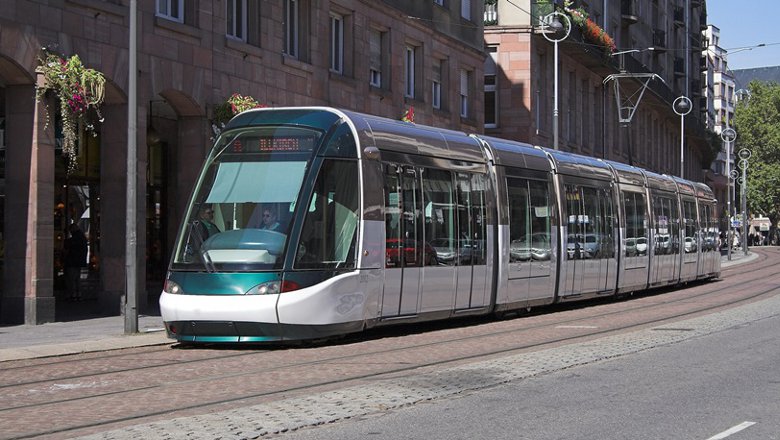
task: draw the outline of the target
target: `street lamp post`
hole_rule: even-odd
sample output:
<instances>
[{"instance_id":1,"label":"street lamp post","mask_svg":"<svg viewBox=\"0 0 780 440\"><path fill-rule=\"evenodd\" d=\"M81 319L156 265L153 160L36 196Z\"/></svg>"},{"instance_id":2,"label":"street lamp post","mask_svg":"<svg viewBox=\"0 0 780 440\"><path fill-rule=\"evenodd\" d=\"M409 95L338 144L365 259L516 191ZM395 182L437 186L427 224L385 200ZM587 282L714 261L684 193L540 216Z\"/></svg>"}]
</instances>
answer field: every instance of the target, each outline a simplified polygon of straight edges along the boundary
<instances>
[{"instance_id":1,"label":"street lamp post","mask_svg":"<svg viewBox=\"0 0 780 440\"><path fill-rule=\"evenodd\" d=\"M727 250L728 260L731 260L731 252L733 240L732 236L731 207L731 199L732 195L731 190L731 181L736 178L736 170L734 170L733 175L730 169L731 153L731 144L737 137L735 130L731 128L727 128L721 132L721 138L726 144L726 175L728 176L727 201L728 232L727 241Z\"/></svg>"},{"instance_id":2,"label":"street lamp post","mask_svg":"<svg viewBox=\"0 0 780 440\"><path fill-rule=\"evenodd\" d=\"M561 38L553 38L549 36L547 32L543 32L543 37L554 44L554 95L553 118L553 149L559 149L559 132L558 127L559 123L558 96L558 43L566 39L571 31L571 21L567 15L557 11L554 11L546 16L545 20L549 27L553 31L553 35L558 35L562 29L565 32ZM565 26L558 20L562 17L565 22Z\"/></svg>"},{"instance_id":3,"label":"street lamp post","mask_svg":"<svg viewBox=\"0 0 780 440\"><path fill-rule=\"evenodd\" d=\"M744 255L748 255L748 245L747 234L748 228L747 224L748 220L746 201L746 171L748 167L748 160L752 154L750 150L745 147L738 152L740 159L738 166L742 171L742 175L739 180L741 192L742 218L743 218L743 235L742 239Z\"/></svg>"},{"instance_id":4,"label":"street lamp post","mask_svg":"<svg viewBox=\"0 0 780 440\"><path fill-rule=\"evenodd\" d=\"M681 165L680 172L680 177L684 179L684 116L691 112L692 106L691 100L685 96L680 96L674 100L672 105L674 112L680 116L681 124L680 156L680 161Z\"/></svg>"}]
</instances>

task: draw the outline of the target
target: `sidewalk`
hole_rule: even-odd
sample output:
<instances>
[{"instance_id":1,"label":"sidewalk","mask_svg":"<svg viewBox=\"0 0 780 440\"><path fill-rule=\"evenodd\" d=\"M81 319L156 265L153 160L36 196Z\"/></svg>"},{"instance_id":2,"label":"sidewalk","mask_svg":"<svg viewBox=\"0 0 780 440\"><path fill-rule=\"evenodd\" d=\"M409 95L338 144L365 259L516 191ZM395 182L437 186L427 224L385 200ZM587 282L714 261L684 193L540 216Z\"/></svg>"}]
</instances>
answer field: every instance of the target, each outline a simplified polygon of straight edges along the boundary
<instances>
[{"instance_id":1,"label":"sidewalk","mask_svg":"<svg viewBox=\"0 0 780 440\"><path fill-rule=\"evenodd\" d=\"M168 339L164 330L162 319L159 313L139 316L138 334L124 335L124 316L92 317L88 315L79 315L79 310L83 310L85 303L57 304L62 307L61 321L39 325L23 325L8 327L0 327L0 362L6 361L46 357L145 346L171 344L174 340ZM742 251L733 251L730 262L725 252L721 254L721 268L752 261L759 256L752 251L746 257Z\"/></svg>"}]
</instances>

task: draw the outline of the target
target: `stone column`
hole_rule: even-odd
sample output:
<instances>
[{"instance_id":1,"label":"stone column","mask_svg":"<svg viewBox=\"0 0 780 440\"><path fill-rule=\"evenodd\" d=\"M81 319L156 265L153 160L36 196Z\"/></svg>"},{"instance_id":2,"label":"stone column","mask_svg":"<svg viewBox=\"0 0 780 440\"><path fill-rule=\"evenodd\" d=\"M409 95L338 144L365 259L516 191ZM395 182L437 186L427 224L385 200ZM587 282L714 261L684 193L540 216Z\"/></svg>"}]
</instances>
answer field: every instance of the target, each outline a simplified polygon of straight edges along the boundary
<instances>
[{"instance_id":1,"label":"stone column","mask_svg":"<svg viewBox=\"0 0 780 440\"><path fill-rule=\"evenodd\" d=\"M4 282L2 294L0 298L0 324L21 324L25 322L25 284L28 277L28 267L26 258L28 218L28 208L33 128L35 109L35 87L31 84L19 86L7 86L5 90L6 96L6 126L5 207L5 232L4 236L5 246Z\"/></svg>"},{"instance_id":2,"label":"stone column","mask_svg":"<svg viewBox=\"0 0 780 440\"><path fill-rule=\"evenodd\" d=\"M25 282L25 324L39 324L55 321L55 299L53 295L53 238L54 234L53 213L55 175L54 168L55 153L54 136L54 119L52 98L48 98L50 103L48 107L42 102L34 101L34 96L27 98L33 100L35 107L32 129L32 141L30 159L29 186L29 202L27 212L27 225L25 262L28 272ZM37 82L40 87L45 81L43 74L37 74ZM47 113L51 111L48 119Z\"/></svg>"}]
</instances>

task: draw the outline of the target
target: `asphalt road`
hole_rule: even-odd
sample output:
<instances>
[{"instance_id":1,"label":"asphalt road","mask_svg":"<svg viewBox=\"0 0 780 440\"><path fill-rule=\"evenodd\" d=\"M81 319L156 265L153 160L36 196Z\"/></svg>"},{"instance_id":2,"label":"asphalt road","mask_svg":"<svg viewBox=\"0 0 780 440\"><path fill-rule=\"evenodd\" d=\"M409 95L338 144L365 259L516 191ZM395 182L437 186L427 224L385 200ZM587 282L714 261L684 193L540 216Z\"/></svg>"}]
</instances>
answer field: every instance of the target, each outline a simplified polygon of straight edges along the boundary
<instances>
[{"instance_id":1,"label":"asphalt road","mask_svg":"<svg viewBox=\"0 0 780 440\"><path fill-rule=\"evenodd\" d=\"M490 389L339 422L331 425L309 428L278 436L286 440L321 439L478 439L647 439L780 439L780 340L780 316L743 323L719 332L674 344L513 382Z\"/></svg>"}]
</instances>

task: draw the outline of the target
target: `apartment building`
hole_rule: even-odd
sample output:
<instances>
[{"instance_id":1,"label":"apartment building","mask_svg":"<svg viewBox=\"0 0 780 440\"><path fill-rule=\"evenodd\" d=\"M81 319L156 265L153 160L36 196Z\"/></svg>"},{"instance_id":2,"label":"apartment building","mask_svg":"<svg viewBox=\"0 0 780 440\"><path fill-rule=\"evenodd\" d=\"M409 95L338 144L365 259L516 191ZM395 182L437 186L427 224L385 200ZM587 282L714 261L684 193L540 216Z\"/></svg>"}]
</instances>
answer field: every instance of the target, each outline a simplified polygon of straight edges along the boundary
<instances>
[{"instance_id":1,"label":"apartment building","mask_svg":"<svg viewBox=\"0 0 780 440\"><path fill-rule=\"evenodd\" d=\"M658 172L706 182L709 165L715 154L705 134L706 103L702 99L702 32L706 27L706 2L702 0L577 0L572 2L532 0L496 0L486 9L485 43L489 55L485 68L485 133L551 147L554 140L555 86L557 82L559 149L636 165ZM572 23L569 34L563 38L566 30L553 34L550 18L553 12L560 13ZM687 97L693 106L684 118L684 132L681 136L681 119L672 105L681 95ZM615 80L604 81L619 73L620 103L616 100ZM559 62L557 79L555 75L556 42ZM641 96L644 83L648 88Z\"/></svg>"}]
</instances>

